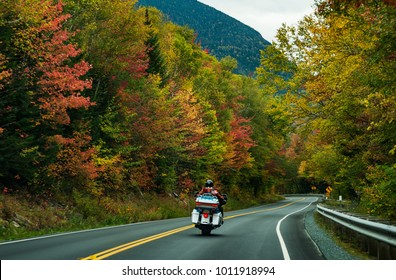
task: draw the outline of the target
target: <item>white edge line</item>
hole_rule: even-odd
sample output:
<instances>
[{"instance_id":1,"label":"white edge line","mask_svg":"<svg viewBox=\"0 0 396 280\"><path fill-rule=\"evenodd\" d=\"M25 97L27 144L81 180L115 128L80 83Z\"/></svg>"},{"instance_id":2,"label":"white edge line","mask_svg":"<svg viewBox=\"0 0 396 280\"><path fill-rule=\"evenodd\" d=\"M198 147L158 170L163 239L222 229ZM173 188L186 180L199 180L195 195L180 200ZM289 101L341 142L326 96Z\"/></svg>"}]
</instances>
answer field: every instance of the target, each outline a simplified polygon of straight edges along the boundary
<instances>
[{"instance_id":1,"label":"white edge line","mask_svg":"<svg viewBox=\"0 0 396 280\"><path fill-rule=\"evenodd\" d=\"M36 237L17 240L0 242L0 246L5 245L30 241L45 239L57 237L64 236L81 233L91 232L110 229L119 228L137 225L149 223L165 221L163 220L156 220L152 221L149 221L139 222L121 225L113 226L102 227L98 228L75 231L67 232L62 233L52 234ZM181 219L185 217L180 217L182 218L174 218L177 219Z\"/></svg>"},{"instance_id":2,"label":"white edge line","mask_svg":"<svg viewBox=\"0 0 396 280\"><path fill-rule=\"evenodd\" d=\"M294 212L290 213L285 216L280 220L278 222L276 227L276 231L281 247L284 258L284 260L290 260L290 256L288 252L287 247L285 243L280 230L280 226L283 220L284 220L289 216L301 211L309 207L314 201L311 202L311 203L304 207Z\"/></svg>"},{"instance_id":3,"label":"white edge line","mask_svg":"<svg viewBox=\"0 0 396 280\"><path fill-rule=\"evenodd\" d=\"M184 217L180 217L172 219L163 219L150 221L146 221L127 224L123 225L111 226L97 228L91 229L81 230L68 232L53 234L49 234L37 237L8 241L0 241L0 246L5 245L19 243L38 240L51 238L64 236L81 233L91 232L110 229L119 228L137 225L142 224L157 222L160 222L166 220L175 220L188 218L191 216L188 216ZM239 212L239 210L234 210L236 211L226 212L227 213ZM257 206L258 209L261 206ZM272 203L268 205L275 204L273 203ZM252 207L253 209L257 207Z\"/></svg>"}]
</instances>

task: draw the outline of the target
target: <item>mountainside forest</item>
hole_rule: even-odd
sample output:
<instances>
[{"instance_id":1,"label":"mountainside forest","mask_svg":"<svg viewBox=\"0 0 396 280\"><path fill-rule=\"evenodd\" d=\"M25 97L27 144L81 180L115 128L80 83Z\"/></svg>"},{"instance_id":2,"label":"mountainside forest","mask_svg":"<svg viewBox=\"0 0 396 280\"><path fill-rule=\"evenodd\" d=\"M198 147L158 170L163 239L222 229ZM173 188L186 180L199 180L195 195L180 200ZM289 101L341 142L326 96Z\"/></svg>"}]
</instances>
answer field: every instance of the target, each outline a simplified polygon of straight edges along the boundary
<instances>
[{"instance_id":1,"label":"mountainside forest","mask_svg":"<svg viewBox=\"0 0 396 280\"><path fill-rule=\"evenodd\" d=\"M256 30L221 12L196 0L169 0L165 1L159 0L139 0L138 4L144 6L150 6L155 7L161 11L170 20L175 23L182 26L188 26L196 32L196 41L211 54L220 59L230 56L236 59L238 63L233 72L246 75L253 75L260 64L260 51L270 44Z\"/></svg>"},{"instance_id":2,"label":"mountainside forest","mask_svg":"<svg viewBox=\"0 0 396 280\"><path fill-rule=\"evenodd\" d=\"M333 188L332 196L354 199L366 213L395 219L396 183L396 96L395 92L396 58L396 8L393 1L318 1L315 14L304 18L297 26L282 26L278 32L278 42L261 51L261 63L255 77L233 74L237 61L229 57L218 60L196 43L194 30L171 23L157 9L137 6L135 1L113 0L3 0L0 4L0 184L2 190L0 208L2 234L14 226L6 222L16 218L17 201L23 199L29 202L29 207L42 209L25 224L30 228L41 229L52 225L60 227L71 220L77 224L85 220L101 223L117 223L141 220L141 213L146 211L151 219L172 217L165 206L157 204L159 197L178 196L177 208L187 208L187 202L209 177L234 200L288 193L324 192L329 185ZM70 209L80 214L71 218Z\"/></svg>"}]
</instances>

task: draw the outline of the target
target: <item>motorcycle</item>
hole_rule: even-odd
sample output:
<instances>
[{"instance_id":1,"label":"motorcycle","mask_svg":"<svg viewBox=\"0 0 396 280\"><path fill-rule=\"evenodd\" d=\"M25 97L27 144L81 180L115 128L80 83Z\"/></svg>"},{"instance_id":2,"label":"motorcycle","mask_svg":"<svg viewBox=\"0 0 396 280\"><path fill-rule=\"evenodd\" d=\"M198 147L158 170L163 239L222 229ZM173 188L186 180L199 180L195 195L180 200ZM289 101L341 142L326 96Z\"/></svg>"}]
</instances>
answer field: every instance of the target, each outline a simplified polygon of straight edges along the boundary
<instances>
[{"instance_id":1,"label":"motorcycle","mask_svg":"<svg viewBox=\"0 0 396 280\"><path fill-rule=\"evenodd\" d=\"M210 235L211 231L219 227L224 223L224 219L223 214L219 208L221 205L226 203L227 196L223 193L224 201L220 201L218 197L210 193L205 193L196 197L196 206L194 210L193 208L192 215L192 223L195 224L195 227L201 230L201 234L205 236Z\"/></svg>"}]
</instances>

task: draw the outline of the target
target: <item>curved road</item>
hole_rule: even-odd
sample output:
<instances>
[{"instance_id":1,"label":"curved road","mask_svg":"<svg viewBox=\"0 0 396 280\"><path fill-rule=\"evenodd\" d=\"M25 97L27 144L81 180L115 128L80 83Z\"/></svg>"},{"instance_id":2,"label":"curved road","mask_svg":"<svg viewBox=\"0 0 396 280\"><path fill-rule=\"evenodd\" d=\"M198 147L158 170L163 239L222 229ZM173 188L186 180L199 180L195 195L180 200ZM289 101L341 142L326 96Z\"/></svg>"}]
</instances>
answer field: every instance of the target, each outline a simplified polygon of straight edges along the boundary
<instances>
[{"instance_id":1,"label":"curved road","mask_svg":"<svg viewBox=\"0 0 396 280\"><path fill-rule=\"evenodd\" d=\"M226 219L224 225L213 231L210 236L201 236L200 231L192 226L190 218L183 218L131 224L122 226L83 231L11 242L0 243L0 259L5 260L29 259L46 260L54 259L63 260L84 259L169 260L191 260L198 259L241 260L254 259L281 260L285 259L300 260L310 260L323 259L319 251L304 229L304 216L306 212L314 209L317 198L309 197L290 197L283 201L259 207L225 213Z\"/></svg>"}]
</instances>

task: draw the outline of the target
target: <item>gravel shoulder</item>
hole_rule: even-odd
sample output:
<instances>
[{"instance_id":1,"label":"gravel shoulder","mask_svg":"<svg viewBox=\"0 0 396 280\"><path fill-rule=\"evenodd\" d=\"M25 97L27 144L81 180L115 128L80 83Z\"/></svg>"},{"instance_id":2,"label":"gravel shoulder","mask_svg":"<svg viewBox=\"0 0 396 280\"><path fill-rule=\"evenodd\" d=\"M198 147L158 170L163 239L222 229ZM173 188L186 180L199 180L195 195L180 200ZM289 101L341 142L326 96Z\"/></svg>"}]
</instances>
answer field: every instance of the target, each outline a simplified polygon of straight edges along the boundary
<instances>
[{"instance_id":1,"label":"gravel shoulder","mask_svg":"<svg viewBox=\"0 0 396 280\"><path fill-rule=\"evenodd\" d=\"M343 248L339 246L327 232L316 222L314 218L314 214L316 210L308 212L305 217L305 226L306 230L311 238L315 243L320 251L326 259L331 260L359 260L356 256L352 255Z\"/></svg>"}]
</instances>

